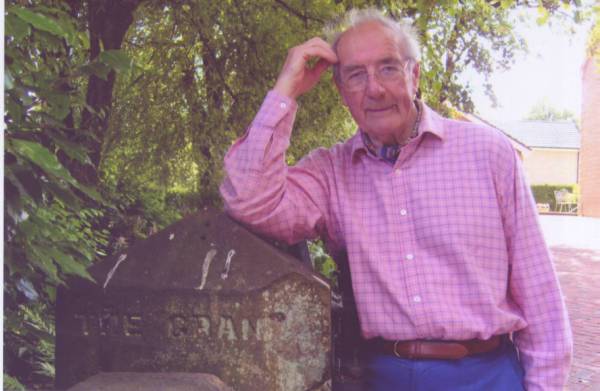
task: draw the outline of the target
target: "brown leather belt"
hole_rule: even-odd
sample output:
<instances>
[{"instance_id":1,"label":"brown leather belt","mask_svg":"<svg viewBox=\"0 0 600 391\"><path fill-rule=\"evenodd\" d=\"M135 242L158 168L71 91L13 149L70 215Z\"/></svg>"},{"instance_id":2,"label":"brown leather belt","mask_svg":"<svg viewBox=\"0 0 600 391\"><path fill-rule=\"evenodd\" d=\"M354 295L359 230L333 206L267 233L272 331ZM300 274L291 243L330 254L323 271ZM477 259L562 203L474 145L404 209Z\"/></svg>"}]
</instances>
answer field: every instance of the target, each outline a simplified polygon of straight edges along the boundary
<instances>
[{"instance_id":1,"label":"brown leather belt","mask_svg":"<svg viewBox=\"0 0 600 391\"><path fill-rule=\"evenodd\" d=\"M400 358L419 359L460 359L470 355L489 352L499 347L502 341L503 336L496 335L487 340L481 340L477 339L458 341L431 341L427 340L393 341L378 338L367 341L367 348L372 352L394 355Z\"/></svg>"}]
</instances>

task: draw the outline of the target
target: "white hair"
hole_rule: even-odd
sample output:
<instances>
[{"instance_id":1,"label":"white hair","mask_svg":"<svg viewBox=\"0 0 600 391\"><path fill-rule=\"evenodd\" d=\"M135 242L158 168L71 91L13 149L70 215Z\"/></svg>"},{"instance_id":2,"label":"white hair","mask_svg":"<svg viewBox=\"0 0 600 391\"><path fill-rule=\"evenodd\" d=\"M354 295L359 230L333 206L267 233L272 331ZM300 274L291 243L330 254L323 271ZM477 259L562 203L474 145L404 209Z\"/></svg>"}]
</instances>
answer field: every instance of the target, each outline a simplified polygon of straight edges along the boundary
<instances>
[{"instance_id":1,"label":"white hair","mask_svg":"<svg viewBox=\"0 0 600 391\"><path fill-rule=\"evenodd\" d=\"M325 30L325 35L333 50L337 52L337 46L340 39L346 31L368 22L375 22L390 29L394 32L398 39L405 56L419 63L421 58L419 38L416 30L408 20L402 20L398 21L384 14L379 9L373 8L367 8L365 9L352 9L347 12L340 18L328 24ZM338 68L336 63L333 68L334 72L334 76L338 76Z\"/></svg>"}]
</instances>

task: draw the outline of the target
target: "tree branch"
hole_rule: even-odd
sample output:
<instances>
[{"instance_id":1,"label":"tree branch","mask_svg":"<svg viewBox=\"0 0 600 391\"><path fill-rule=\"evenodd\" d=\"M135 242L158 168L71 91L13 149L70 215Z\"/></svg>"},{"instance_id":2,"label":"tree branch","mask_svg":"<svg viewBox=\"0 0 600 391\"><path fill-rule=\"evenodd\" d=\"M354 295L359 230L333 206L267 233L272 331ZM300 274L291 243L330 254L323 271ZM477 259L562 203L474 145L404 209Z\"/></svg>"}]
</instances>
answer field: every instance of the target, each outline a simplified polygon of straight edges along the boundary
<instances>
[{"instance_id":1,"label":"tree branch","mask_svg":"<svg viewBox=\"0 0 600 391\"><path fill-rule=\"evenodd\" d=\"M289 12L302 20L306 23L311 20L314 21L321 23L324 23L324 20L311 16L304 14L290 6L282 0L274 0L274 1Z\"/></svg>"},{"instance_id":2,"label":"tree branch","mask_svg":"<svg viewBox=\"0 0 600 391\"><path fill-rule=\"evenodd\" d=\"M237 98L233 91L227 83L223 74L220 66L220 62L217 57L214 50L210 44L208 39L199 28L198 33L201 39L203 45L205 46L213 64L213 69L217 72L226 92L227 92L235 102Z\"/></svg>"}]
</instances>

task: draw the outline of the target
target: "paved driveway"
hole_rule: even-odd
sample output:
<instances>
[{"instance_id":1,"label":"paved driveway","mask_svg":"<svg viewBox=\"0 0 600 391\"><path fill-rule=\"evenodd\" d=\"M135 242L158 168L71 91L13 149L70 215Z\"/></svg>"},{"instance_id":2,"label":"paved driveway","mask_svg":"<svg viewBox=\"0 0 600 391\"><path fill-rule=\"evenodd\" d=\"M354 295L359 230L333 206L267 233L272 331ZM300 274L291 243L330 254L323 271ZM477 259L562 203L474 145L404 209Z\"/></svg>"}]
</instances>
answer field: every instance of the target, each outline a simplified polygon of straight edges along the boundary
<instances>
[{"instance_id":1,"label":"paved driveway","mask_svg":"<svg viewBox=\"0 0 600 391\"><path fill-rule=\"evenodd\" d=\"M541 215L540 219L546 240L550 246L565 246L575 248L593 250L600 250L600 218L596 218L572 216L548 215Z\"/></svg>"},{"instance_id":2,"label":"paved driveway","mask_svg":"<svg viewBox=\"0 0 600 391\"><path fill-rule=\"evenodd\" d=\"M573 330L574 342L574 358L567 390L572 391L585 391L600 390L600 219L570 216L561 216L545 215L540 217L544 234L553 254L556 267L568 310Z\"/></svg>"}]
</instances>

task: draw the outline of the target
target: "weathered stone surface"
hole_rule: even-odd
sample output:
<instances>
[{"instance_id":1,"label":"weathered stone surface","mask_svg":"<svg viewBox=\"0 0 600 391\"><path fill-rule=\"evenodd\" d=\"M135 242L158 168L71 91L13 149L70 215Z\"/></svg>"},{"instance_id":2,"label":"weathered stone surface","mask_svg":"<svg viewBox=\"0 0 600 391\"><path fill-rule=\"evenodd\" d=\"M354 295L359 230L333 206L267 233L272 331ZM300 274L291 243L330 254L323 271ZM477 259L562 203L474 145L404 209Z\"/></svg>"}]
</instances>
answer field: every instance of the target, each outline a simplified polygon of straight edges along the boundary
<instances>
[{"instance_id":1,"label":"weathered stone surface","mask_svg":"<svg viewBox=\"0 0 600 391\"><path fill-rule=\"evenodd\" d=\"M124 372L113 372L111 373L102 373L95 375L84 381L68 389L68 391L173 391L234 391L228 386L215 376L210 374L178 373L146 373Z\"/></svg>"},{"instance_id":2,"label":"weathered stone surface","mask_svg":"<svg viewBox=\"0 0 600 391\"><path fill-rule=\"evenodd\" d=\"M57 338L56 355L57 387L66 388L100 372L201 372L214 374L238 391L251 390L286 391L316 389L330 378L330 292L327 284L295 259L261 240L223 214L206 209L200 214L184 219L111 259L93 266L91 273L97 281L97 285L78 281L69 291L61 290L57 301Z\"/></svg>"}]
</instances>

